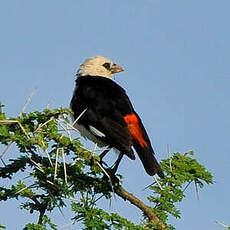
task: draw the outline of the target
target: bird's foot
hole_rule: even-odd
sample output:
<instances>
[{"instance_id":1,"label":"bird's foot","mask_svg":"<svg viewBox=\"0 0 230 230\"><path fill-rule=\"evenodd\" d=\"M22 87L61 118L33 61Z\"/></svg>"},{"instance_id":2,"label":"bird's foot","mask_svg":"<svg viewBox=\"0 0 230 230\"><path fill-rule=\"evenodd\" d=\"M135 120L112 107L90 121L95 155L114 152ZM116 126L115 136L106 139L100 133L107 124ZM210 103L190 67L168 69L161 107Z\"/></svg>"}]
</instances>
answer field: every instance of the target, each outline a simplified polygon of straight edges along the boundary
<instances>
[{"instance_id":1,"label":"bird's foot","mask_svg":"<svg viewBox=\"0 0 230 230\"><path fill-rule=\"evenodd\" d=\"M99 162L103 167L106 166L104 167L109 168L108 164L106 162L101 159L100 160Z\"/></svg>"},{"instance_id":2,"label":"bird's foot","mask_svg":"<svg viewBox=\"0 0 230 230\"><path fill-rule=\"evenodd\" d=\"M115 187L118 186L119 186L120 182L119 178L120 177L116 176L116 170L115 172L114 168L110 168L112 167L104 169L106 170L106 175L105 173L103 177L110 181L111 182L111 186Z\"/></svg>"}]
</instances>

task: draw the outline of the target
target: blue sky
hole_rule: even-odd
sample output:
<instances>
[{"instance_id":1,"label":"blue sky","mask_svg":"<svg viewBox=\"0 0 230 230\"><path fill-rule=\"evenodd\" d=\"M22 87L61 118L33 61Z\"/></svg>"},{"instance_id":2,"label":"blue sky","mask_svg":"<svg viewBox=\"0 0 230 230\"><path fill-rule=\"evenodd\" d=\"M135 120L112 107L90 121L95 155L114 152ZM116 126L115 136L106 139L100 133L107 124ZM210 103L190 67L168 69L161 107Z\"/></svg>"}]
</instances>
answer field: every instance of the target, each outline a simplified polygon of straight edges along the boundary
<instances>
[{"instance_id":1,"label":"blue sky","mask_svg":"<svg viewBox=\"0 0 230 230\"><path fill-rule=\"evenodd\" d=\"M6 105L5 110L12 117L19 113L26 99L34 88L39 89L26 111L41 110L48 104L53 108L62 106L67 107L71 98L74 86L75 72L78 67L87 57L101 55L109 58L124 67L125 71L116 77L116 81L126 89L136 110L142 118L159 160L167 157L167 144L172 152L185 152L191 150L195 150L195 157L213 173L215 184L204 188L200 193L200 199L197 201L194 185L187 191L185 200L179 206L182 213L182 218L178 220L170 219L178 230L206 229L213 230L222 228L215 223L216 220L229 224L229 163L230 110L229 103L230 93L229 89L230 79L230 31L229 26L230 16L229 12L230 4L228 0L217 1L209 0L197 1L168 0L114 1L103 0L93 1L86 0L14 1L1 1L0 6L0 58L1 68L0 101ZM152 182L152 178L146 175L139 161L131 161L124 159L119 169L125 176L125 187L140 197L144 197L147 193L141 189ZM32 219L28 214L18 210L12 202L8 204L0 204L0 209L6 211L1 216L0 222L13 229L16 223L18 227ZM123 202L118 199L113 199L110 205L104 204L108 209L120 211L130 219L135 219L140 215L134 207L126 207ZM68 215L64 217L58 212L55 217L60 226L69 222Z\"/></svg>"}]
</instances>

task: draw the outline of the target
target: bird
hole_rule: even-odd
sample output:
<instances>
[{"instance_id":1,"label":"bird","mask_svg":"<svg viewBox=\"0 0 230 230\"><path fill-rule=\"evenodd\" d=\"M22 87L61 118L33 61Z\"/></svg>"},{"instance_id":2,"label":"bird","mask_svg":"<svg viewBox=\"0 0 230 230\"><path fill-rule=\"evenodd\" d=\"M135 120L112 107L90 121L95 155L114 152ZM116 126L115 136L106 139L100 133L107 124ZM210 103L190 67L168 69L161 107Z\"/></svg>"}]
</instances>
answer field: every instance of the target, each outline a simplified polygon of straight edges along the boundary
<instances>
[{"instance_id":1,"label":"bird","mask_svg":"<svg viewBox=\"0 0 230 230\"><path fill-rule=\"evenodd\" d=\"M124 89L113 80L114 74L124 71L122 67L107 58L100 56L95 56L87 59L80 66L76 74L76 83L72 98L70 103L70 107L73 112L74 127L79 131L82 136L94 142L100 147L107 146L108 148L100 155L101 159L105 156L110 149L118 150L120 154L114 166L114 171L115 173L124 154L132 160L135 160L134 148L142 163L147 174L151 176L157 174L160 178L164 178L164 173L156 159L154 151L147 133L141 119L134 109L132 104Z\"/></svg>"}]
</instances>

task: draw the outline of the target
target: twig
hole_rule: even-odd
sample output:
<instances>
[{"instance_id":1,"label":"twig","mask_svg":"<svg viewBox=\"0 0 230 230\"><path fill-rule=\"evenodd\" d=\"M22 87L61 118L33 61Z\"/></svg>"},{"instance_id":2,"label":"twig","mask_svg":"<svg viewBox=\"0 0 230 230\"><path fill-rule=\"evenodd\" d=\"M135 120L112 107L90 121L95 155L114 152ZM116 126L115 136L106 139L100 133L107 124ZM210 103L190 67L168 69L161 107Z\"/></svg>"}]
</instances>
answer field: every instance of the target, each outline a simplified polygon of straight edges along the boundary
<instances>
[{"instance_id":1,"label":"twig","mask_svg":"<svg viewBox=\"0 0 230 230\"><path fill-rule=\"evenodd\" d=\"M42 224L43 220L43 218L45 214L48 204L48 202L44 203L46 204L41 205L40 209L38 210L40 214L39 215L38 223L36 224Z\"/></svg>"},{"instance_id":2,"label":"twig","mask_svg":"<svg viewBox=\"0 0 230 230\"><path fill-rule=\"evenodd\" d=\"M157 215L152 208L143 203L143 202L132 194L127 191L116 182L111 185L111 186L112 192L116 194L125 200L127 200L138 208L148 217L149 221L149 222L153 222L155 224L160 228L158 229L166 229L167 227L157 216ZM106 172L106 170L98 163L100 162L96 162L103 172L109 179L109 183L111 184L112 182L110 175ZM161 186L160 188L162 188Z\"/></svg>"}]
</instances>

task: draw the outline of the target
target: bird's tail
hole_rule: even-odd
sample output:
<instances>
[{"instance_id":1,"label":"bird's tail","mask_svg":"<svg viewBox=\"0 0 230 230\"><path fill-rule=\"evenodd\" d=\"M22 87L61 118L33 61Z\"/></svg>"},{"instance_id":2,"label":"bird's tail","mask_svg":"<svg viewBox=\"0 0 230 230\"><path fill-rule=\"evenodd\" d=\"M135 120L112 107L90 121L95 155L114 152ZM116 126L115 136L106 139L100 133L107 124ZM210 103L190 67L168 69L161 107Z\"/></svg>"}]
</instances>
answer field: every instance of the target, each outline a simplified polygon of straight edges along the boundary
<instances>
[{"instance_id":1,"label":"bird's tail","mask_svg":"<svg viewBox=\"0 0 230 230\"><path fill-rule=\"evenodd\" d=\"M151 176L155 175L156 173L159 177L163 178L165 177L163 172L161 168L154 155L152 148L144 147L140 146L140 145L136 143L135 142L134 147L147 173Z\"/></svg>"}]
</instances>

